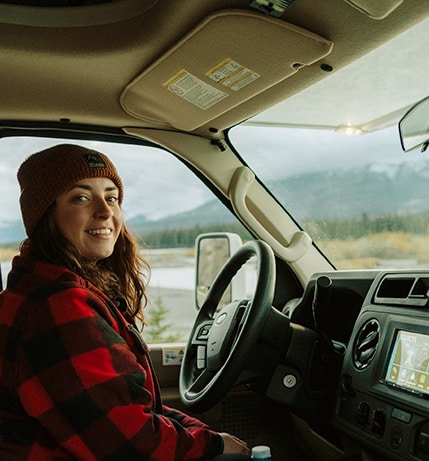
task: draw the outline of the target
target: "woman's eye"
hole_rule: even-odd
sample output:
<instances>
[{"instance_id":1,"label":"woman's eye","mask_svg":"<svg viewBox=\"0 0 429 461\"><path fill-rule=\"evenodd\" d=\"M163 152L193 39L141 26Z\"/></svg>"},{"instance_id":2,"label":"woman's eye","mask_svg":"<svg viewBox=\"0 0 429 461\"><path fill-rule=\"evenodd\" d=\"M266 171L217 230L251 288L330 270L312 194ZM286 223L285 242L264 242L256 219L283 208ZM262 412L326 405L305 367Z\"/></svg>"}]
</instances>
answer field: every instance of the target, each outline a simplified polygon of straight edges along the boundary
<instances>
[{"instance_id":1,"label":"woman's eye","mask_svg":"<svg viewBox=\"0 0 429 461\"><path fill-rule=\"evenodd\" d=\"M88 200L88 197L84 195L79 195L74 198L74 201L79 202L83 202Z\"/></svg>"},{"instance_id":2,"label":"woman's eye","mask_svg":"<svg viewBox=\"0 0 429 461\"><path fill-rule=\"evenodd\" d=\"M118 201L118 197L116 196L110 196L106 198L106 201L114 203Z\"/></svg>"}]
</instances>

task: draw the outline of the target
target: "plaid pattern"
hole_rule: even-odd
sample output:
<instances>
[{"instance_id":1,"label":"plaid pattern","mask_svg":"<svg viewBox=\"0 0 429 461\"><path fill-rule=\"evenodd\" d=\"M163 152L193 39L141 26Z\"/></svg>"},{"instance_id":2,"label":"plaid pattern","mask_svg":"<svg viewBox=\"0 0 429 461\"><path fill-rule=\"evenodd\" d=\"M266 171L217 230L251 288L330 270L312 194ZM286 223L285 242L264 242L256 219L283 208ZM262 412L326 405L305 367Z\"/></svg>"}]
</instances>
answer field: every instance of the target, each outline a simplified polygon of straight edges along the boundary
<instances>
[{"instance_id":1,"label":"plaid pattern","mask_svg":"<svg viewBox=\"0 0 429 461\"><path fill-rule=\"evenodd\" d=\"M149 460L172 461L206 459L222 453L222 438L202 422L185 414L162 405L158 386L150 365L147 348L139 334L105 295L87 281L66 269L46 263L34 262L23 256L18 256L14 259L7 288L0 296L0 459L37 461L60 460L80 460L87 461L116 460L120 461Z\"/></svg>"}]
</instances>

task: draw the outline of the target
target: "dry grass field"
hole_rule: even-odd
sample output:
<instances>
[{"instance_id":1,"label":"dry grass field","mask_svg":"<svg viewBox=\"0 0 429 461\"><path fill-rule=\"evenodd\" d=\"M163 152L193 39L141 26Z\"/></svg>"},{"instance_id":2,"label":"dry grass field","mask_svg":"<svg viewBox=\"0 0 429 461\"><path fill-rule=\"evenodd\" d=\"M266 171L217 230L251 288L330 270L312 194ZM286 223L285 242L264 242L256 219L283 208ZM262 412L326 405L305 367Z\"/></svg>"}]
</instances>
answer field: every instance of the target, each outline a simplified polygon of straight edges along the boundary
<instances>
[{"instance_id":1,"label":"dry grass field","mask_svg":"<svg viewBox=\"0 0 429 461\"><path fill-rule=\"evenodd\" d=\"M357 239L346 239L324 240L316 242L319 247L335 265L337 269L369 269L384 267L386 261L396 262L400 265L407 264L413 264L420 267L429 267L429 235L411 234L396 232L385 232L383 233L373 234ZM194 263L194 248L179 248L177 249L163 249L157 250L143 249L144 253L152 267L188 267ZM18 251L18 247L1 247L0 252L0 262L8 262Z\"/></svg>"},{"instance_id":2,"label":"dry grass field","mask_svg":"<svg viewBox=\"0 0 429 461\"><path fill-rule=\"evenodd\" d=\"M387 265L395 266L400 268L409 267L429 268L429 235L424 235L387 232L371 235L357 239L321 241L318 244L322 251L334 262L337 269L371 269L383 267Z\"/></svg>"}]
</instances>

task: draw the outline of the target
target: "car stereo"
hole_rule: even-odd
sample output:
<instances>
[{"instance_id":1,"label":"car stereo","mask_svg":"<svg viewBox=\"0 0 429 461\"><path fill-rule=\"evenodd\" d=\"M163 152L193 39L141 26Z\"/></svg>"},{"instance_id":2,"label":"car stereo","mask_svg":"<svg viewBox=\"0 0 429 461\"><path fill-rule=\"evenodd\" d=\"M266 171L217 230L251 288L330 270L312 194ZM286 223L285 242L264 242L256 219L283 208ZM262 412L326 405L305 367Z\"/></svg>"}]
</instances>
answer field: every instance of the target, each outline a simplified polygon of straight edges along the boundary
<instances>
[{"instance_id":1,"label":"car stereo","mask_svg":"<svg viewBox=\"0 0 429 461\"><path fill-rule=\"evenodd\" d=\"M429 398L429 335L405 330L397 330L395 336L393 346L389 356L387 370L383 381L388 385Z\"/></svg>"}]
</instances>

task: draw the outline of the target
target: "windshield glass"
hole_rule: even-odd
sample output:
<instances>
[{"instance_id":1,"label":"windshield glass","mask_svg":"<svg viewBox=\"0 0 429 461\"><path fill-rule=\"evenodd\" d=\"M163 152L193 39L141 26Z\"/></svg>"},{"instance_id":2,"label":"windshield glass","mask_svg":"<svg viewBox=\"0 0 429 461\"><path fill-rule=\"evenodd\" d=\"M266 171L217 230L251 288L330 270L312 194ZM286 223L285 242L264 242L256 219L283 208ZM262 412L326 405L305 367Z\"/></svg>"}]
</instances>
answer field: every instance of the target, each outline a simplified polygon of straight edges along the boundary
<instances>
[{"instance_id":1,"label":"windshield glass","mask_svg":"<svg viewBox=\"0 0 429 461\"><path fill-rule=\"evenodd\" d=\"M310 236L338 269L394 267L429 267L429 212L428 193L429 159L417 150L406 154L401 149L396 126L363 135L351 136L341 133L319 130L248 126L238 126L230 134L232 142L248 164L277 198L284 207Z\"/></svg>"},{"instance_id":2,"label":"windshield glass","mask_svg":"<svg viewBox=\"0 0 429 461\"><path fill-rule=\"evenodd\" d=\"M424 51L429 45L428 18L395 38L342 69L335 70L326 78L231 130L229 134L231 143L242 158L295 220L311 237L318 247L337 269L404 268L429 268L429 209L428 198L429 156L416 150L404 153L401 148L398 123L410 106L427 96L427 62L421 59Z\"/></svg>"}]
</instances>

